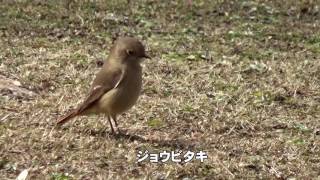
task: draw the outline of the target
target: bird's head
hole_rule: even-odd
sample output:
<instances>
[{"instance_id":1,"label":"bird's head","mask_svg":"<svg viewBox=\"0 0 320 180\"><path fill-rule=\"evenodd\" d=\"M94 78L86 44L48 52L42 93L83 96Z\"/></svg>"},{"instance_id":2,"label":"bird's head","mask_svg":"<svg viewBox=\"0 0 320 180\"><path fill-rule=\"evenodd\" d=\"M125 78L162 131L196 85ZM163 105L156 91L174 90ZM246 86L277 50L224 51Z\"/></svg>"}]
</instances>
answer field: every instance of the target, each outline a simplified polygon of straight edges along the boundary
<instances>
[{"instance_id":1,"label":"bird's head","mask_svg":"<svg viewBox=\"0 0 320 180\"><path fill-rule=\"evenodd\" d=\"M111 51L111 55L116 57L116 59L121 61L121 63L140 63L141 59L146 58L150 58L146 53L143 44L138 40L134 38L130 37L121 37L116 40L113 47Z\"/></svg>"}]
</instances>

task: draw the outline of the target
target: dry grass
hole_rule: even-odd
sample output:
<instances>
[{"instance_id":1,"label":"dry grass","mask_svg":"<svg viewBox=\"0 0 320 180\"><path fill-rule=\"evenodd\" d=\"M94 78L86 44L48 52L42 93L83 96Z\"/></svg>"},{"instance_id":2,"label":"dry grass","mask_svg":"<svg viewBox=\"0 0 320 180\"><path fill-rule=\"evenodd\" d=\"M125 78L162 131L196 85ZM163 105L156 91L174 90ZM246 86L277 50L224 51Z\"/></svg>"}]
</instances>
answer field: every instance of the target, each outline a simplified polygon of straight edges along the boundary
<instances>
[{"instance_id":1,"label":"dry grass","mask_svg":"<svg viewBox=\"0 0 320 180\"><path fill-rule=\"evenodd\" d=\"M127 1L99 1L93 2L75 1L22 1L16 2L2 0L0 8L0 74L20 81L24 86L38 94L30 99L6 93L0 97L0 179L13 179L24 169L30 168L29 179L78 179L137 178L168 179L198 178L219 179L242 178L280 179L295 178L302 179L320 176L320 45L320 22L319 1L306 0L300 1L216 1L194 1L191 8L184 2L143 0L131 3L129 10ZM144 63L144 90L136 106L119 119L120 127L130 136L126 137L115 137L109 134L109 126L103 117L96 116L76 118L61 129L53 128L56 118L78 104L85 95L97 69L96 60L106 56L112 40L118 34L136 36L143 40L154 58ZM208 151L209 159L202 163L195 161L185 164L170 163L166 164L136 163L137 149L147 149L152 152L176 150Z\"/></svg>"}]
</instances>

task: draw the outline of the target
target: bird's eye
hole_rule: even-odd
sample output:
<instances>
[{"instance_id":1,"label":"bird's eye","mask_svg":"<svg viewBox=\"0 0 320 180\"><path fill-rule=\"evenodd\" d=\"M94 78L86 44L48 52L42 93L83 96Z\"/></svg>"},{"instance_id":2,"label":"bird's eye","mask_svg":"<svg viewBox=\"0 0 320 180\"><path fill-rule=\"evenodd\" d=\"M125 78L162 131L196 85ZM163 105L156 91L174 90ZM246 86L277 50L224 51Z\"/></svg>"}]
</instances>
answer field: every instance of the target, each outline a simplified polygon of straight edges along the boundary
<instances>
[{"instance_id":1,"label":"bird's eye","mask_svg":"<svg viewBox=\"0 0 320 180\"><path fill-rule=\"evenodd\" d=\"M128 49L127 52L128 55L133 55L134 54L133 50Z\"/></svg>"}]
</instances>

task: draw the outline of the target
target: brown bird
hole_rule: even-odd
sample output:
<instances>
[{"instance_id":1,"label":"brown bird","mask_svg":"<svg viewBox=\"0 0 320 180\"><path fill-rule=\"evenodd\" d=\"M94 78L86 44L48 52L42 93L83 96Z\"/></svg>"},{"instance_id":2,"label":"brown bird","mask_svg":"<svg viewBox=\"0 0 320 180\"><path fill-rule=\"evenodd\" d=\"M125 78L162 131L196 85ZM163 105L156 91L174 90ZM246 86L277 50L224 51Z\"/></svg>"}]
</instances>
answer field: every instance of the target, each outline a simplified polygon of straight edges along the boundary
<instances>
[{"instance_id":1,"label":"brown bird","mask_svg":"<svg viewBox=\"0 0 320 180\"><path fill-rule=\"evenodd\" d=\"M120 114L132 107L138 99L142 84L142 67L140 65L142 58L151 58L146 55L145 49L142 43L137 39L130 37L122 37L115 41L115 42L111 49L110 53L101 70L97 74L93 82L87 98L78 107L62 117L58 119L57 125L62 125L72 118L79 115L98 114L104 114L107 116L113 134L115 131L111 121L113 120L118 131L116 118L118 114Z\"/></svg>"}]
</instances>

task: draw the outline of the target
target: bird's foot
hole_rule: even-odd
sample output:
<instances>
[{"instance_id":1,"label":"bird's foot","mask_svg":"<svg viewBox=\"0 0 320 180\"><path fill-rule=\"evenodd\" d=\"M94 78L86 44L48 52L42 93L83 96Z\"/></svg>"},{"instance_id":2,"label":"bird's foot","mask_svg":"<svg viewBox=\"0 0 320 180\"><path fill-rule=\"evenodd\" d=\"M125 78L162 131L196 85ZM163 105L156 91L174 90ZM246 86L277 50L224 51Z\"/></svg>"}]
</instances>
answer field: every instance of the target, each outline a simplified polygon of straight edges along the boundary
<instances>
[{"instance_id":1,"label":"bird's foot","mask_svg":"<svg viewBox=\"0 0 320 180\"><path fill-rule=\"evenodd\" d=\"M121 129L117 128L113 128L115 129L111 129L111 134L115 136L120 136L123 132L119 130Z\"/></svg>"}]
</instances>

